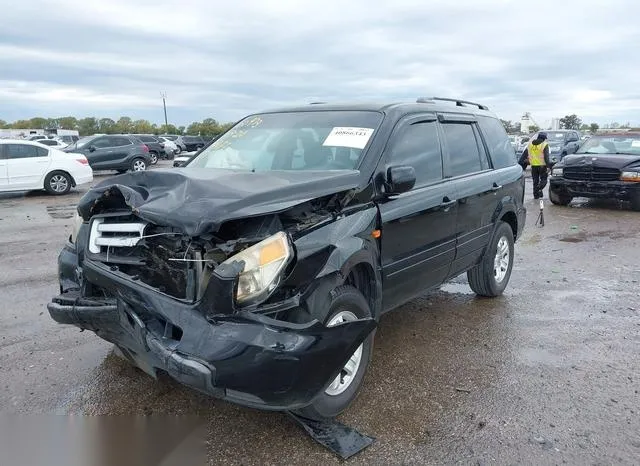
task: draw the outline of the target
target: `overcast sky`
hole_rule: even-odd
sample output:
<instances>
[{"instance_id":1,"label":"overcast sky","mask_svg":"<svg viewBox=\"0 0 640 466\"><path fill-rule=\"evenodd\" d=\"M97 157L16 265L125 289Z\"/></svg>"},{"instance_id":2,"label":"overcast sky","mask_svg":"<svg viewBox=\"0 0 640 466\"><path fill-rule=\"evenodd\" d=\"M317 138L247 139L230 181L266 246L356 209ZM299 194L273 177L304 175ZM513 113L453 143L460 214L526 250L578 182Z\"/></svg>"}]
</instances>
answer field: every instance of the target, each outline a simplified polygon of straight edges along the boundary
<instances>
[{"instance_id":1,"label":"overcast sky","mask_svg":"<svg viewBox=\"0 0 640 466\"><path fill-rule=\"evenodd\" d=\"M316 1L244 0L240 1L192 0L188 2L160 0L112 0L96 2L81 0L29 0L2 6L0 34L0 118L10 121L37 116L53 117L66 115L145 118L160 124L163 119L160 91L166 91L169 121L180 126L209 116L227 122L254 111L292 103L347 100L413 100L419 96L452 96L483 102L504 119L518 120L525 110L542 126L553 117L575 112L586 122L640 122L640 0L527 1L495 0L394 0L387 2L367 0Z\"/></svg>"}]
</instances>

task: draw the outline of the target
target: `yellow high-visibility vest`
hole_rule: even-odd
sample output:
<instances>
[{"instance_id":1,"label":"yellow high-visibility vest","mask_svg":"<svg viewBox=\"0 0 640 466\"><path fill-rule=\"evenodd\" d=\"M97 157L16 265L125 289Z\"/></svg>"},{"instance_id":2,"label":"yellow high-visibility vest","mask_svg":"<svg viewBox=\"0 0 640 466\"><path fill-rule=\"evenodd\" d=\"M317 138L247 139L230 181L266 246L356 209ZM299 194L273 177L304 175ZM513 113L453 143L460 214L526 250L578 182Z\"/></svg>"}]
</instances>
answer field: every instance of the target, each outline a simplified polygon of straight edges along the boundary
<instances>
[{"instance_id":1,"label":"yellow high-visibility vest","mask_svg":"<svg viewBox=\"0 0 640 466\"><path fill-rule=\"evenodd\" d=\"M535 145L531 142L529 143L528 148L528 154L529 162L531 166L542 166L546 165L544 157L544 151L548 144L545 140L541 144Z\"/></svg>"}]
</instances>

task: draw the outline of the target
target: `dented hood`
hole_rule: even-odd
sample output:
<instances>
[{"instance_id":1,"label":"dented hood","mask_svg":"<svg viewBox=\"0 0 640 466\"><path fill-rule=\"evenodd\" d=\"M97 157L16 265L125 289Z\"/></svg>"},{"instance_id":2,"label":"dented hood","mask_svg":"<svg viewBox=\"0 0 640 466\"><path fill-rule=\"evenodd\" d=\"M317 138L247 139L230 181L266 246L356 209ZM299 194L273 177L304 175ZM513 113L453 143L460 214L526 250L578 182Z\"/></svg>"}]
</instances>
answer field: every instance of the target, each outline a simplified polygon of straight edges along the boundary
<instances>
[{"instance_id":1,"label":"dented hood","mask_svg":"<svg viewBox=\"0 0 640 466\"><path fill-rule=\"evenodd\" d=\"M126 173L106 180L91 188L79 202L78 212L85 220L106 209L128 207L139 217L152 223L179 228L187 235L197 236L205 232L216 231L223 222L234 219L261 215L285 210L297 204L316 198L357 188L360 174L358 170L310 171L271 171L255 172L220 169L197 169L188 167L180 169L156 169L148 171Z\"/></svg>"},{"instance_id":2,"label":"dented hood","mask_svg":"<svg viewBox=\"0 0 640 466\"><path fill-rule=\"evenodd\" d=\"M640 156L625 154L572 154L564 157L562 161L563 166L570 167L592 166L597 167L621 169L626 168L629 166L640 166Z\"/></svg>"}]
</instances>

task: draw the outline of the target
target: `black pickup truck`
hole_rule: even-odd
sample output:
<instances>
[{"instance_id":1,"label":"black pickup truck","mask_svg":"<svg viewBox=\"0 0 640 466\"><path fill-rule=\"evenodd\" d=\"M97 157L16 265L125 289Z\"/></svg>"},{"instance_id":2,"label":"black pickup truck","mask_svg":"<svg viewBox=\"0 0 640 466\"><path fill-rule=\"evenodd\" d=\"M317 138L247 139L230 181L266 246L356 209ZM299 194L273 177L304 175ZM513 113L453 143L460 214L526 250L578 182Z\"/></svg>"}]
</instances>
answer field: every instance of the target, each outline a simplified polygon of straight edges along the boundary
<instances>
[{"instance_id":1,"label":"black pickup truck","mask_svg":"<svg viewBox=\"0 0 640 466\"><path fill-rule=\"evenodd\" d=\"M331 418L345 409L357 394L370 361L379 316L465 272L471 287L480 296L500 296L509 281L514 261L514 244L525 224L523 173L500 121L485 106L459 100L433 98L387 105L311 105L265 112L247 116L183 167L122 175L100 182L80 200L76 228L59 256L60 293L47 305L51 316L59 323L77 325L113 343L127 360L153 375L161 371L198 390L244 405L273 410L293 410L308 418Z\"/></svg>"}]
</instances>

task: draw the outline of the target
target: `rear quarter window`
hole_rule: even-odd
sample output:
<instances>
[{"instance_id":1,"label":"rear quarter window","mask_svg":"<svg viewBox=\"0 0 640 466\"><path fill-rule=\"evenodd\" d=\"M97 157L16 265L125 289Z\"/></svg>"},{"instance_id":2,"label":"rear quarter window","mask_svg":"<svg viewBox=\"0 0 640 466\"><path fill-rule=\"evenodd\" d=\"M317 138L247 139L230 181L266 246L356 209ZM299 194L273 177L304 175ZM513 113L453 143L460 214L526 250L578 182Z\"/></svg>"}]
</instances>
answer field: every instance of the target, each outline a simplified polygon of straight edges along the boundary
<instances>
[{"instance_id":1,"label":"rear quarter window","mask_svg":"<svg viewBox=\"0 0 640 466\"><path fill-rule=\"evenodd\" d=\"M515 153L504 128L499 120L494 118L482 116L478 116L478 122L488 148L495 169L503 168L515 165L517 162Z\"/></svg>"}]
</instances>

